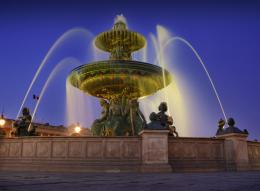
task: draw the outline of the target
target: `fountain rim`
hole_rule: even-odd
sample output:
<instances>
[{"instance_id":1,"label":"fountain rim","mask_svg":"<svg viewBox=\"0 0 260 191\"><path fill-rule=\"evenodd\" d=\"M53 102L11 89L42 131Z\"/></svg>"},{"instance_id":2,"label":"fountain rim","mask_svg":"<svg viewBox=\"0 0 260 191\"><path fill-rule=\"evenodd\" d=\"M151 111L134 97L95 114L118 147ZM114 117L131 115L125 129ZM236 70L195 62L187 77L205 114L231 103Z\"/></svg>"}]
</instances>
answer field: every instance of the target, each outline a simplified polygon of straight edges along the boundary
<instances>
[{"instance_id":1,"label":"fountain rim","mask_svg":"<svg viewBox=\"0 0 260 191\"><path fill-rule=\"evenodd\" d=\"M147 44L145 36L137 32L130 30L126 29L120 30L116 30L112 29L110 30L99 33L95 38L94 41L95 46L101 50L107 52L111 52L111 49L109 49L107 44L106 46L104 41L108 41L105 43L109 43L111 46L111 41L117 38L116 36L124 35L136 36L136 42L139 42L130 48L131 52L134 52L139 50L146 46L146 42ZM111 37L108 39L106 39L108 35ZM130 37L127 41L131 41Z\"/></svg>"},{"instance_id":2,"label":"fountain rim","mask_svg":"<svg viewBox=\"0 0 260 191\"><path fill-rule=\"evenodd\" d=\"M97 96L97 93L86 89L81 87L82 84L86 83L85 79L95 78L94 75L106 75L110 73L108 72L103 73L102 71L106 71L108 69L116 73L122 69L130 69L131 73L127 72L126 75L133 75L131 74L137 75L140 77L141 82L136 81L136 79L132 79L136 82L141 84L145 83L149 85L153 83L155 85L152 89L146 88L152 86L147 86L141 94L137 96L137 95L133 94L137 99L153 94L163 88L162 82L163 78L162 74L164 69L164 71L167 77L167 86L172 82L172 78L171 73L167 70L159 66L149 63L130 60L101 60L103 61L90 62L92 63L82 65L75 68L71 71L67 78L71 85L92 96L104 98L104 96ZM147 79L147 77L154 80L151 81L149 80L145 82L141 80L142 79ZM89 83L95 83L92 79ZM81 75L86 76L81 79ZM123 82L123 84L127 84L129 82ZM154 77L156 77L156 81ZM118 77L115 78L119 79Z\"/></svg>"},{"instance_id":3,"label":"fountain rim","mask_svg":"<svg viewBox=\"0 0 260 191\"><path fill-rule=\"evenodd\" d=\"M99 64L110 64L108 63L115 64L119 64L121 63L123 65L127 63L127 64L131 64L132 62L133 66L135 64L140 64L140 66L148 66L148 65L152 67L157 69L164 70L169 73L171 73L168 70L157 65L146 62L139 61L133 60L101 60L99 61L89 62L85 64L83 64L71 70L69 73L70 74L79 70L82 68L86 67L87 66L93 66ZM69 74L68 78L70 76Z\"/></svg>"}]
</instances>

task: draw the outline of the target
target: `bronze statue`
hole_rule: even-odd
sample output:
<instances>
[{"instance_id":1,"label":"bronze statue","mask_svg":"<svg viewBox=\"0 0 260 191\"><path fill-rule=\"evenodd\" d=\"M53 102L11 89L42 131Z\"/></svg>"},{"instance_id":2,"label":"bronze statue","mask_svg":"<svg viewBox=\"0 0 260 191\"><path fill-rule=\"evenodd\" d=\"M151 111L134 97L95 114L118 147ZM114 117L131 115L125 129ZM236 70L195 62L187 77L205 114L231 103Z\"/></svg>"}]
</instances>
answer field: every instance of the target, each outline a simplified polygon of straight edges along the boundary
<instances>
[{"instance_id":1,"label":"bronze statue","mask_svg":"<svg viewBox=\"0 0 260 191\"><path fill-rule=\"evenodd\" d=\"M219 123L218 127L219 126L218 130L216 134L217 136L220 135L230 134L234 133L243 134L248 134L248 132L245 128L243 131L236 127L235 126L235 120L233 118L229 118L227 121L228 126L229 127L225 128L224 129L225 121L221 119L219 122Z\"/></svg>"},{"instance_id":2,"label":"bronze statue","mask_svg":"<svg viewBox=\"0 0 260 191\"><path fill-rule=\"evenodd\" d=\"M246 130L245 128L242 132L239 128L235 127L235 120L233 118L229 118L228 120L228 124L229 126L226 130L226 132L239 133L248 134L247 128Z\"/></svg>"},{"instance_id":3,"label":"bronze statue","mask_svg":"<svg viewBox=\"0 0 260 191\"><path fill-rule=\"evenodd\" d=\"M130 100L123 96L119 97L116 97L108 101L110 102L105 101L99 101L103 109L101 113L102 114L101 118L94 121L91 128L92 134L95 136L128 136L133 135L131 136L137 135L142 129L146 123L144 116L139 108L139 104L137 100Z\"/></svg>"},{"instance_id":4,"label":"bronze statue","mask_svg":"<svg viewBox=\"0 0 260 191\"><path fill-rule=\"evenodd\" d=\"M173 119L172 117L167 115L166 113L168 109L167 104L166 102L161 102L158 108L159 112L157 114L154 112L153 111L150 115L150 119L151 121L147 126L148 129L165 129L170 130L170 135L178 137L179 136L176 130L176 128L177 127L173 126Z\"/></svg>"},{"instance_id":5,"label":"bronze statue","mask_svg":"<svg viewBox=\"0 0 260 191\"><path fill-rule=\"evenodd\" d=\"M142 129L146 126L146 122L145 118L143 114L139 108L139 103L136 99L134 100L129 100L129 105L130 109L129 114L130 122L131 120L132 135L138 135L138 134L141 130Z\"/></svg>"},{"instance_id":6,"label":"bronze statue","mask_svg":"<svg viewBox=\"0 0 260 191\"><path fill-rule=\"evenodd\" d=\"M101 114L101 118L97 120L101 122L107 119L109 111L109 104L106 100L102 99L100 99L100 104L102 108Z\"/></svg>"},{"instance_id":7,"label":"bronze statue","mask_svg":"<svg viewBox=\"0 0 260 191\"><path fill-rule=\"evenodd\" d=\"M167 128L170 127L168 126L174 124L172 123L174 122L169 120L169 116L166 113L168 109L167 104L166 102L161 102L158 108L159 112L157 115L158 117L158 119L161 123L161 125Z\"/></svg>"},{"instance_id":8,"label":"bronze statue","mask_svg":"<svg viewBox=\"0 0 260 191\"><path fill-rule=\"evenodd\" d=\"M224 127L226 122L224 122L226 121L221 118L218 122L218 129L216 133L216 135L219 135L223 133Z\"/></svg>"},{"instance_id":9,"label":"bronze statue","mask_svg":"<svg viewBox=\"0 0 260 191\"><path fill-rule=\"evenodd\" d=\"M100 99L100 104L102 108L101 114L101 118L100 119L96 119L93 124L91 130L93 135L95 136L99 136L104 130L105 121L107 120L109 113L109 104L106 100L102 99Z\"/></svg>"},{"instance_id":10,"label":"bronze statue","mask_svg":"<svg viewBox=\"0 0 260 191\"><path fill-rule=\"evenodd\" d=\"M146 128L149 129L167 129L163 126L162 126L161 122L158 117L158 115L154 112L152 112L149 117L149 118L151 122L148 124L147 124Z\"/></svg>"},{"instance_id":11,"label":"bronze statue","mask_svg":"<svg viewBox=\"0 0 260 191\"><path fill-rule=\"evenodd\" d=\"M33 135L34 129L30 132L28 131L29 125L30 127L32 116L31 118L30 112L28 108L24 107L22 111L22 116L19 117L18 120L15 121L13 125L16 130L15 135L18 136L26 136Z\"/></svg>"}]
</instances>

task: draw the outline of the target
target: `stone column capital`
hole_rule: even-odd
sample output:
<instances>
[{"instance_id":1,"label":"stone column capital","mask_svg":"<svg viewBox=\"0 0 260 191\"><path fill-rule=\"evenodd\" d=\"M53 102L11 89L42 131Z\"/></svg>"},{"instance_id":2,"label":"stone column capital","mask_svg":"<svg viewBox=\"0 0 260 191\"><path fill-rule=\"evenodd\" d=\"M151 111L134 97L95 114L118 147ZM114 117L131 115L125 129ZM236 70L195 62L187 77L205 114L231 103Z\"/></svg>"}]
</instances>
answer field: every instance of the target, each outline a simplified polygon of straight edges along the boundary
<instances>
[{"instance_id":1,"label":"stone column capital","mask_svg":"<svg viewBox=\"0 0 260 191\"><path fill-rule=\"evenodd\" d=\"M156 135L161 134L167 134L168 136L169 130L157 130L149 129L145 129L143 130L138 134L142 136L142 135L147 134L152 134Z\"/></svg>"},{"instance_id":2,"label":"stone column capital","mask_svg":"<svg viewBox=\"0 0 260 191\"><path fill-rule=\"evenodd\" d=\"M248 134L236 133L230 133L228 134L218 135L215 137L219 138L223 138L227 140L234 139L246 140L248 136Z\"/></svg>"}]
</instances>

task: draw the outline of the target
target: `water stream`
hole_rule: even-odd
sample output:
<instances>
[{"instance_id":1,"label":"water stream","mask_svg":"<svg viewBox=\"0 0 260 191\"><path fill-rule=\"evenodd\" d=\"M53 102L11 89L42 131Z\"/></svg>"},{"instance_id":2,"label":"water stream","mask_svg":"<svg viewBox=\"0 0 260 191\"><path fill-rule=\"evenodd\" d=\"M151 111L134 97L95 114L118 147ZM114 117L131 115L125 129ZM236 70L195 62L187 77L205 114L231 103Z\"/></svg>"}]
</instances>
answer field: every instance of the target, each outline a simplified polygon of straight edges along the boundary
<instances>
[{"instance_id":1,"label":"water stream","mask_svg":"<svg viewBox=\"0 0 260 191\"><path fill-rule=\"evenodd\" d=\"M37 113L38 109L46 91L48 87L52 80L54 80L57 74L63 69L70 66L71 68L79 66L81 64L77 59L73 58L65 58L56 65L50 74L45 82L43 87L40 93L39 98L37 101L32 113L32 121L34 121L36 113ZM29 131L30 129L32 127L29 127Z\"/></svg>"},{"instance_id":2,"label":"water stream","mask_svg":"<svg viewBox=\"0 0 260 191\"><path fill-rule=\"evenodd\" d=\"M91 36L93 36L89 31L83 28L72 28L61 35L51 47L42 61L35 74L26 92L21 104L18 112L16 118L18 118L30 93L35 82L39 76L43 68L48 62L51 57L57 50L57 49L61 48L65 41L69 40L76 36L80 34L88 38Z\"/></svg>"}]
</instances>

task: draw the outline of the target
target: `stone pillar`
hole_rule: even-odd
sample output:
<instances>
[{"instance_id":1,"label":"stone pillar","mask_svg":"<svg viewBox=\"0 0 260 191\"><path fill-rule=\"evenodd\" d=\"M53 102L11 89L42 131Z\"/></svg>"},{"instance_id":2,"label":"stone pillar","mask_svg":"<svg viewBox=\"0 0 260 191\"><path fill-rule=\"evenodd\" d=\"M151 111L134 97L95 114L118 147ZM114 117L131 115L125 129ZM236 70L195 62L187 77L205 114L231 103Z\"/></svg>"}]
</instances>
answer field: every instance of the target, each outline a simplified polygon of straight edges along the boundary
<instances>
[{"instance_id":1,"label":"stone pillar","mask_svg":"<svg viewBox=\"0 0 260 191\"><path fill-rule=\"evenodd\" d=\"M168 162L168 138L169 130L148 130L148 129L140 132L140 134L142 138L142 161L141 172L170 172L173 170L172 169Z\"/></svg>"},{"instance_id":2,"label":"stone pillar","mask_svg":"<svg viewBox=\"0 0 260 191\"><path fill-rule=\"evenodd\" d=\"M224 148L226 163L226 170L229 171L237 171L248 170L249 168L248 150L247 147L247 134L231 133L230 134L226 134L218 136L216 137L220 138L224 138L225 140L224 144Z\"/></svg>"}]
</instances>

